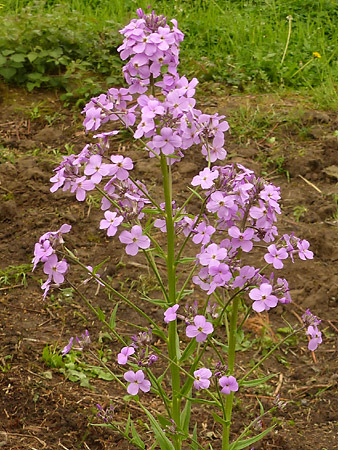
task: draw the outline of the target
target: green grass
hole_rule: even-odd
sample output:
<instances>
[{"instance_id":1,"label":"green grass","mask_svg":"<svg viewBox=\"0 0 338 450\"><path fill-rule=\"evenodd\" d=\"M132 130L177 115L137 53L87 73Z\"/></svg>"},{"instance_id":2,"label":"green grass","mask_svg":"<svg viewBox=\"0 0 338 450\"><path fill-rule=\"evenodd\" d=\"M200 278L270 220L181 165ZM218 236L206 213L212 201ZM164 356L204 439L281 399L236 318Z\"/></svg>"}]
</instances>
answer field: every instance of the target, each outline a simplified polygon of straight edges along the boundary
<instances>
[{"instance_id":1,"label":"green grass","mask_svg":"<svg viewBox=\"0 0 338 450\"><path fill-rule=\"evenodd\" d=\"M0 286L8 286L20 284L25 285L27 284L27 279L26 281L27 276L32 270L32 264L23 264L15 266L10 265L6 267L6 268L2 270L0 268Z\"/></svg>"},{"instance_id":2,"label":"green grass","mask_svg":"<svg viewBox=\"0 0 338 450\"><path fill-rule=\"evenodd\" d=\"M294 89L307 88L323 107L330 107L333 102L338 105L336 85L338 78L338 26L338 0L179 0L173 1L155 0L152 5L156 12L165 14L170 18L176 18L185 36L181 52L181 71L190 77L196 76L202 81L214 81L224 83L240 90L254 89L260 91L270 91L282 87ZM20 67L14 77L14 81L25 82L32 89L37 85L53 85L71 91L72 87L70 81L78 76L90 85L89 90L94 90L96 81L94 75L88 76L88 72L100 73L108 83L119 83L121 66L116 49L122 39L117 30L135 16L137 7L146 7L148 1L124 0L52 0L36 2L24 0L8 0L0 11L0 15L5 16L0 32L0 55L3 50L16 49L22 45L22 55L26 55L40 46L46 53L40 62L43 68L31 67L34 61L10 61L11 55L2 55L7 59L2 68L7 68L12 63L24 63L24 70L32 69L30 79L18 76ZM289 28L288 16L292 16L290 40L287 47ZM322 57L315 58L312 52L318 52ZM86 97L86 92L79 92L80 96ZM5 71L2 75L11 75Z\"/></svg>"}]
</instances>

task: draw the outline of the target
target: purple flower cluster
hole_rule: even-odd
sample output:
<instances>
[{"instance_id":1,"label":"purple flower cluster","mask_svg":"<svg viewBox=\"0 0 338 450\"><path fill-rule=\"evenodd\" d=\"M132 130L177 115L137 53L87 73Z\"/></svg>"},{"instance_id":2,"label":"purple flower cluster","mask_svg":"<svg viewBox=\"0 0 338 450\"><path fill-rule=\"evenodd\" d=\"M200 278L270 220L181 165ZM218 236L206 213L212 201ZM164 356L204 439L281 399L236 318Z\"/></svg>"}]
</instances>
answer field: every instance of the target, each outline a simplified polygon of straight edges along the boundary
<instances>
[{"instance_id":1,"label":"purple flower cluster","mask_svg":"<svg viewBox=\"0 0 338 450\"><path fill-rule=\"evenodd\" d=\"M64 276L68 269L68 263L63 259L59 261L56 251L57 247L62 245L64 242L62 235L69 232L71 228L71 225L63 224L60 229L55 232L48 232L41 236L38 243L35 243L33 263L33 271L39 262L45 263L43 268L44 272L48 277L41 287L44 291L43 298L45 298L49 290L52 283L58 285L64 282Z\"/></svg>"},{"instance_id":2,"label":"purple flower cluster","mask_svg":"<svg viewBox=\"0 0 338 450\"><path fill-rule=\"evenodd\" d=\"M312 351L314 351L317 349L318 345L322 343L322 335L320 331L318 329L318 325L322 322L316 316L311 313L309 309L308 308L304 314L303 313L302 319L305 325L309 325L308 326L306 333L310 338L308 345L308 349Z\"/></svg>"},{"instance_id":3,"label":"purple flower cluster","mask_svg":"<svg viewBox=\"0 0 338 450\"><path fill-rule=\"evenodd\" d=\"M74 346L74 337L71 337L68 344L63 348L62 353L63 356L71 351L72 348L77 351L82 351L91 344L91 340L87 328L84 333L82 333L80 339L77 335L75 338L76 344L76 346Z\"/></svg>"},{"instance_id":4,"label":"purple flower cluster","mask_svg":"<svg viewBox=\"0 0 338 450\"><path fill-rule=\"evenodd\" d=\"M201 268L198 275L193 277L193 282L198 285L210 295L218 288L224 288L250 290L249 297L253 302L252 307L257 313L274 307L279 303L289 303L291 300L287 281L279 277L275 283L273 273L269 279L261 274L261 269L246 265L241 262L245 259L245 253L251 252L255 245L270 244L267 248L268 253L264 255L265 262L272 265L276 269L282 269L284 260L289 257L294 263L294 255L298 255L301 260L313 259L313 253L308 249L309 243L294 236L285 235L277 241L278 231L276 225L277 217L281 212L279 204L280 197L279 188L255 176L253 172L239 164L222 166L215 166L210 169L201 171L199 175L193 178L192 186L200 186L205 190L207 211L215 216L215 226L208 225L204 220L196 226L196 220L192 219L191 233L193 242L201 244L201 250L197 257ZM217 243L217 235L225 232L229 236Z\"/></svg>"},{"instance_id":5,"label":"purple flower cluster","mask_svg":"<svg viewBox=\"0 0 338 450\"><path fill-rule=\"evenodd\" d=\"M119 155L112 155L109 159L105 154L109 147L109 143L105 139L110 133L97 135L100 139L99 143L86 145L79 155L72 155L64 157L59 167L55 169L56 175L51 178L53 185L50 191L54 192L60 188L74 192L78 201L85 200L87 192L93 190L102 180L106 181L103 187L105 194L102 199L101 208L104 212L104 218L100 223L100 229L106 230L108 236L112 238L117 232L119 226L123 223L129 223L136 219L143 219L142 209L149 201L146 195L147 191L142 182L132 182L129 178L129 171L133 169L133 163L130 158ZM140 248L145 249L151 245L148 237L143 235L142 228L138 225L131 228L131 232L123 231L120 235L120 241L127 244L126 249L126 254L135 255Z\"/></svg>"},{"instance_id":6,"label":"purple flower cluster","mask_svg":"<svg viewBox=\"0 0 338 450\"><path fill-rule=\"evenodd\" d=\"M125 38L118 50L123 61L129 59L123 69L128 88L110 89L106 93L92 99L84 108L85 119L83 123L86 131L95 131L109 121L119 121L126 127L133 127L134 139L143 139L150 156L160 155L175 156L175 159L169 158L167 164L171 164L184 156L184 151L193 145L200 144L202 153L211 162L225 158L226 152L224 148L224 133L230 128L223 116L204 114L195 107L195 88L198 82L196 78L190 81L185 76L181 77L177 73L179 45L185 35L177 28L177 21L171 20L171 27L163 16L156 16L154 12L148 15L144 14L142 10L138 10L139 19L134 19L120 31ZM158 89L161 100L154 96L154 88ZM106 172L104 166L100 173ZM136 94L136 101L131 102Z\"/></svg>"},{"instance_id":7,"label":"purple flower cluster","mask_svg":"<svg viewBox=\"0 0 338 450\"><path fill-rule=\"evenodd\" d=\"M96 406L98 410L97 417L101 419L106 423L110 423L113 417L114 410L114 406L112 405L111 405L105 409L99 404L96 404Z\"/></svg>"},{"instance_id":8,"label":"purple flower cluster","mask_svg":"<svg viewBox=\"0 0 338 450\"><path fill-rule=\"evenodd\" d=\"M123 347L117 357L117 361L119 365L131 364L140 367L148 367L155 363L158 358L156 354L154 354L150 346L152 338L151 330L149 329L148 331L142 332L132 337L132 344L129 346ZM136 372L131 370L126 372L124 375L125 380L129 382L127 390L130 395L137 395L138 391L149 392L151 385L149 381L145 379L144 373L141 369Z\"/></svg>"},{"instance_id":9,"label":"purple flower cluster","mask_svg":"<svg viewBox=\"0 0 338 450\"><path fill-rule=\"evenodd\" d=\"M197 390L208 389L210 385L210 378L212 377L212 373L210 369L202 368L194 371L194 375L195 379L193 384ZM232 392L236 392L239 388L237 381L235 377L230 375L231 376L221 376L218 381L221 388L220 392L228 396Z\"/></svg>"}]
</instances>

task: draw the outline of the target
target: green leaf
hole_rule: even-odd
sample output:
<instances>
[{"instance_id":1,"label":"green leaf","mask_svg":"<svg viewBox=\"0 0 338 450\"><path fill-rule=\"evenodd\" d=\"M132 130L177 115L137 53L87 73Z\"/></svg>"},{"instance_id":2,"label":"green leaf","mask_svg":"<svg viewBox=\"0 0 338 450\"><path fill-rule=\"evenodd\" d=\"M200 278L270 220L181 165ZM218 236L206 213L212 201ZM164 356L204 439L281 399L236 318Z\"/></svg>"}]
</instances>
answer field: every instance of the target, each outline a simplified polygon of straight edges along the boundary
<instances>
[{"instance_id":1,"label":"green leaf","mask_svg":"<svg viewBox=\"0 0 338 450\"><path fill-rule=\"evenodd\" d=\"M14 50L3 50L2 53L5 57L6 56L10 55L14 53Z\"/></svg>"},{"instance_id":2,"label":"green leaf","mask_svg":"<svg viewBox=\"0 0 338 450\"><path fill-rule=\"evenodd\" d=\"M181 258L178 262L177 260L177 263L182 263L182 264L194 262L196 261L196 258L194 257L183 257L185 258Z\"/></svg>"},{"instance_id":3,"label":"green leaf","mask_svg":"<svg viewBox=\"0 0 338 450\"><path fill-rule=\"evenodd\" d=\"M160 446L161 450L174 450L174 446L173 445L169 440L162 429L159 424L154 417L144 406L140 404L141 407L148 417L149 420L152 428L156 437L157 441Z\"/></svg>"},{"instance_id":4,"label":"green leaf","mask_svg":"<svg viewBox=\"0 0 338 450\"><path fill-rule=\"evenodd\" d=\"M203 202L204 200L200 195L198 192L193 189L189 187L187 188L193 193Z\"/></svg>"},{"instance_id":5,"label":"green leaf","mask_svg":"<svg viewBox=\"0 0 338 450\"><path fill-rule=\"evenodd\" d=\"M7 60L7 58L3 57L5 56L0 55L0 66L2 66L6 64Z\"/></svg>"},{"instance_id":6,"label":"green leaf","mask_svg":"<svg viewBox=\"0 0 338 450\"><path fill-rule=\"evenodd\" d=\"M10 56L10 60L14 61L15 62L24 62L26 58L26 55L21 53L15 53Z\"/></svg>"},{"instance_id":7,"label":"green leaf","mask_svg":"<svg viewBox=\"0 0 338 450\"><path fill-rule=\"evenodd\" d=\"M105 321L105 315L104 313L99 306L97 306L96 311L97 311L99 320L104 321Z\"/></svg>"},{"instance_id":8,"label":"green leaf","mask_svg":"<svg viewBox=\"0 0 338 450\"><path fill-rule=\"evenodd\" d=\"M125 434L128 435L129 435L129 430L131 422L131 415L129 412L128 417L128 419L127 420Z\"/></svg>"},{"instance_id":9,"label":"green leaf","mask_svg":"<svg viewBox=\"0 0 338 450\"><path fill-rule=\"evenodd\" d=\"M100 370L97 375L99 379L102 379L106 381L110 381L114 380L114 376L110 373L108 371Z\"/></svg>"},{"instance_id":10,"label":"green leaf","mask_svg":"<svg viewBox=\"0 0 338 450\"><path fill-rule=\"evenodd\" d=\"M39 87L40 85L40 83L37 83L27 82L26 85L28 91L31 92L35 87Z\"/></svg>"},{"instance_id":11,"label":"green leaf","mask_svg":"<svg viewBox=\"0 0 338 450\"><path fill-rule=\"evenodd\" d=\"M93 272L92 272L95 276L98 271L106 262L110 260L110 256L106 258L102 261L102 262L93 267Z\"/></svg>"},{"instance_id":12,"label":"green leaf","mask_svg":"<svg viewBox=\"0 0 338 450\"><path fill-rule=\"evenodd\" d=\"M131 423L131 431L133 439L132 439L131 443L132 443L138 446L139 448L144 449L145 449L145 445L137 431L132 421Z\"/></svg>"},{"instance_id":13,"label":"green leaf","mask_svg":"<svg viewBox=\"0 0 338 450\"><path fill-rule=\"evenodd\" d=\"M267 383L265 382L267 381L274 377L278 375L279 374L272 374L265 377L260 378L241 382L239 382L240 387L241 386L252 387L257 386L263 384Z\"/></svg>"},{"instance_id":14,"label":"green leaf","mask_svg":"<svg viewBox=\"0 0 338 450\"><path fill-rule=\"evenodd\" d=\"M61 47L59 47L53 50L48 52L48 56L51 56L56 59L60 57L63 53L63 51Z\"/></svg>"},{"instance_id":15,"label":"green leaf","mask_svg":"<svg viewBox=\"0 0 338 450\"><path fill-rule=\"evenodd\" d=\"M196 349L197 343L196 339L194 339L190 341L190 342L184 350L180 359L180 363L182 363L190 357Z\"/></svg>"},{"instance_id":16,"label":"green leaf","mask_svg":"<svg viewBox=\"0 0 338 450\"><path fill-rule=\"evenodd\" d=\"M191 401L189 400L187 400L183 411L181 415L181 421L183 432L186 434L184 435L188 435L189 431L190 420L191 414ZM190 396L191 394L191 390L189 394Z\"/></svg>"},{"instance_id":17,"label":"green leaf","mask_svg":"<svg viewBox=\"0 0 338 450\"><path fill-rule=\"evenodd\" d=\"M42 73L38 72L32 72L34 73L29 73L27 76L28 79L34 81L41 81L43 79L44 75Z\"/></svg>"},{"instance_id":18,"label":"green leaf","mask_svg":"<svg viewBox=\"0 0 338 450\"><path fill-rule=\"evenodd\" d=\"M156 208L143 208L142 211L143 212L146 214L159 214L163 215L163 211Z\"/></svg>"},{"instance_id":19,"label":"green leaf","mask_svg":"<svg viewBox=\"0 0 338 450\"><path fill-rule=\"evenodd\" d=\"M116 325L116 316L118 305L120 303L117 303L114 308L111 315L109 322L110 327L113 329L115 329Z\"/></svg>"},{"instance_id":20,"label":"green leaf","mask_svg":"<svg viewBox=\"0 0 338 450\"><path fill-rule=\"evenodd\" d=\"M157 306L161 306L162 307L167 305L167 302L162 299L153 299L147 296L141 296L141 299L153 304Z\"/></svg>"},{"instance_id":21,"label":"green leaf","mask_svg":"<svg viewBox=\"0 0 338 450\"><path fill-rule=\"evenodd\" d=\"M39 56L39 54L35 52L31 52L26 55L29 61L32 62Z\"/></svg>"},{"instance_id":22,"label":"green leaf","mask_svg":"<svg viewBox=\"0 0 338 450\"><path fill-rule=\"evenodd\" d=\"M244 449L248 447L257 442L264 437L269 433L275 428L276 424L275 424L270 427L259 434L251 438L245 440L241 440L237 442L236 441L232 444L230 446L229 450L239 450Z\"/></svg>"},{"instance_id":23,"label":"green leaf","mask_svg":"<svg viewBox=\"0 0 338 450\"><path fill-rule=\"evenodd\" d=\"M259 404L260 408L260 415L263 415L265 411L264 412L264 407L262 403L261 402L258 397L256 399Z\"/></svg>"},{"instance_id":24,"label":"green leaf","mask_svg":"<svg viewBox=\"0 0 338 450\"><path fill-rule=\"evenodd\" d=\"M197 431L197 424L196 422L193 430L193 437L192 435L193 439L190 447L191 449L192 450L198 450Z\"/></svg>"},{"instance_id":25,"label":"green leaf","mask_svg":"<svg viewBox=\"0 0 338 450\"><path fill-rule=\"evenodd\" d=\"M223 425L224 426L228 426L229 424L229 422L225 420L215 413L216 412L211 411L213 417L215 421Z\"/></svg>"},{"instance_id":26,"label":"green leaf","mask_svg":"<svg viewBox=\"0 0 338 450\"><path fill-rule=\"evenodd\" d=\"M1 75L7 80L8 80L14 76L16 74L17 70L15 68L7 67L8 68L5 67L1 68L0 69L0 75Z\"/></svg>"},{"instance_id":27,"label":"green leaf","mask_svg":"<svg viewBox=\"0 0 338 450\"><path fill-rule=\"evenodd\" d=\"M215 401L213 400L207 400L203 398L193 398L186 396L188 395L181 394L182 396L183 397L189 400L193 403L197 403L204 404L212 405L220 407L221 405Z\"/></svg>"}]
</instances>

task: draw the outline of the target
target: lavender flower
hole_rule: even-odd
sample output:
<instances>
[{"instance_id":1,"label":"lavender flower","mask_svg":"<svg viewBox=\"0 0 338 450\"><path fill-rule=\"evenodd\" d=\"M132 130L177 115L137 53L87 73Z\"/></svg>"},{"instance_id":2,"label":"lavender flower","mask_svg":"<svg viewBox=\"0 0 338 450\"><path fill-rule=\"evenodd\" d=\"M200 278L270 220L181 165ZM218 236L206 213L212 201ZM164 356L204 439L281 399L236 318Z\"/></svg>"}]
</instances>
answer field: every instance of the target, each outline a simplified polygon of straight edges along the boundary
<instances>
[{"instance_id":1,"label":"lavender flower","mask_svg":"<svg viewBox=\"0 0 338 450\"><path fill-rule=\"evenodd\" d=\"M119 238L122 243L127 244L126 249L126 253L129 255L134 256L138 253L139 248L144 249L149 248L150 244L150 239L146 236L142 234L142 229L140 225L136 225L132 227L130 232L124 231L120 234Z\"/></svg>"},{"instance_id":2,"label":"lavender flower","mask_svg":"<svg viewBox=\"0 0 338 450\"><path fill-rule=\"evenodd\" d=\"M138 372L129 371L124 374L124 379L128 382L130 383L127 388L127 392L131 395L137 395L139 391L140 390L144 392L149 392L151 387L151 385L150 381L145 379L144 372L141 370L136 371Z\"/></svg>"},{"instance_id":3,"label":"lavender flower","mask_svg":"<svg viewBox=\"0 0 338 450\"><path fill-rule=\"evenodd\" d=\"M262 283L259 288L255 288L250 291L249 296L254 302L252 306L253 310L257 312L261 312L265 310L269 310L271 308L276 306L278 302L278 297L271 295L272 291L272 286L267 283Z\"/></svg>"},{"instance_id":4,"label":"lavender flower","mask_svg":"<svg viewBox=\"0 0 338 450\"><path fill-rule=\"evenodd\" d=\"M206 340L207 336L213 332L213 325L209 322L207 322L205 317L202 315L196 315L193 320L194 324L195 325L191 325L187 326L186 331L186 335L191 338L192 338L196 337L196 341L198 342L202 342Z\"/></svg>"},{"instance_id":5,"label":"lavender flower","mask_svg":"<svg viewBox=\"0 0 338 450\"><path fill-rule=\"evenodd\" d=\"M124 347L120 350L122 351L119 353L117 358L118 364L123 365L127 363L128 359L128 357L134 354L135 352L135 348L133 347Z\"/></svg>"},{"instance_id":6,"label":"lavender flower","mask_svg":"<svg viewBox=\"0 0 338 450\"><path fill-rule=\"evenodd\" d=\"M176 320L177 316L176 313L179 307L178 303L173 306L168 308L164 313L164 320L167 324L168 323L172 321Z\"/></svg>"},{"instance_id":7,"label":"lavender flower","mask_svg":"<svg viewBox=\"0 0 338 450\"><path fill-rule=\"evenodd\" d=\"M209 388L210 384L210 380L208 379L212 376L212 372L208 369L206 368L202 368L195 371L194 370L194 375L195 379L193 385L194 383L194 387L198 390L205 389Z\"/></svg>"},{"instance_id":8,"label":"lavender flower","mask_svg":"<svg viewBox=\"0 0 338 450\"><path fill-rule=\"evenodd\" d=\"M235 377L231 376L227 377L228 376L223 376L219 379L219 383L222 388L221 391L221 393L228 395L232 392L234 392L238 391L238 384Z\"/></svg>"}]
</instances>

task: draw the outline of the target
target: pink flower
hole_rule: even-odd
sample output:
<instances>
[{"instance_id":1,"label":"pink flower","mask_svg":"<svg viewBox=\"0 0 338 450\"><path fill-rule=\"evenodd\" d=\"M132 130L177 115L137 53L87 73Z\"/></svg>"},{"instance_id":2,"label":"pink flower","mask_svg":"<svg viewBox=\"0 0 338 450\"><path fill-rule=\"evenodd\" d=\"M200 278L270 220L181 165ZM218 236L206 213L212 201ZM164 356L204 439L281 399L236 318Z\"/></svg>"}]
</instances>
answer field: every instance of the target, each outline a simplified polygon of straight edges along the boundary
<instances>
[{"instance_id":1,"label":"pink flower","mask_svg":"<svg viewBox=\"0 0 338 450\"><path fill-rule=\"evenodd\" d=\"M121 155L113 155L111 156L111 160L114 164L109 166L111 167L110 175L116 175L117 178L122 181L128 178L129 177L129 173L128 171L133 169L133 163L130 157L124 157Z\"/></svg>"},{"instance_id":2,"label":"pink flower","mask_svg":"<svg viewBox=\"0 0 338 450\"><path fill-rule=\"evenodd\" d=\"M76 199L79 201L84 201L86 196L86 191L94 190L95 186L95 184L90 180L86 180L88 179L84 176L75 180L73 186L72 184L71 193L76 192Z\"/></svg>"},{"instance_id":3,"label":"pink flower","mask_svg":"<svg viewBox=\"0 0 338 450\"><path fill-rule=\"evenodd\" d=\"M269 253L265 254L264 258L267 263L272 264L275 269L279 269L283 268L284 264L283 265L282 259L286 259L288 256L287 250L283 247L279 249L277 249L276 245L272 244L267 249Z\"/></svg>"},{"instance_id":4,"label":"pink flower","mask_svg":"<svg viewBox=\"0 0 338 450\"><path fill-rule=\"evenodd\" d=\"M262 283L260 288L255 288L250 291L249 296L254 302L252 306L253 310L257 312L261 312L265 310L269 310L271 308L276 306L278 302L278 298L271 294L272 290L272 286L267 283Z\"/></svg>"},{"instance_id":5,"label":"pink flower","mask_svg":"<svg viewBox=\"0 0 338 450\"><path fill-rule=\"evenodd\" d=\"M144 374L142 370L138 370L136 373L132 371L129 371L124 374L124 379L128 382L130 383L127 388L127 392L131 395L137 395L139 390L143 391L144 392L149 392L151 385L150 381L146 380L144 376Z\"/></svg>"},{"instance_id":6,"label":"pink flower","mask_svg":"<svg viewBox=\"0 0 338 450\"><path fill-rule=\"evenodd\" d=\"M193 385L194 383L194 386L197 390L209 388L210 384L210 380L208 379L212 376L212 372L208 369L206 368L202 368L195 371L194 370L194 375L195 379Z\"/></svg>"},{"instance_id":7,"label":"pink flower","mask_svg":"<svg viewBox=\"0 0 338 450\"><path fill-rule=\"evenodd\" d=\"M57 256L55 253L48 257L48 258L44 265L44 273L48 275L49 275L49 279L53 279L56 284L60 284L63 283L64 279L64 275L68 269L68 265L66 261L65 260L59 261L58 260Z\"/></svg>"},{"instance_id":8,"label":"pink flower","mask_svg":"<svg viewBox=\"0 0 338 450\"><path fill-rule=\"evenodd\" d=\"M134 347L123 347L118 355L117 359L119 364L123 365L127 363L128 359L128 357L134 354L135 352L135 351Z\"/></svg>"},{"instance_id":9,"label":"pink flower","mask_svg":"<svg viewBox=\"0 0 338 450\"><path fill-rule=\"evenodd\" d=\"M118 227L121 223L123 221L123 217L121 216L117 216L116 212L107 211L104 213L105 219L100 220L100 229L107 229L107 235L109 236L113 236L116 234Z\"/></svg>"},{"instance_id":10,"label":"pink flower","mask_svg":"<svg viewBox=\"0 0 338 450\"><path fill-rule=\"evenodd\" d=\"M100 180L101 182L103 176L105 176L109 174L110 168L108 164L102 163L102 156L96 154L91 156L88 163L85 168L84 173L86 175L91 175L91 181L96 184L100 183Z\"/></svg>"},{"instance_id":11,"label":"pink flower","mask_svg":"<svg viewBox=\"0 0 338 450\"><path fill-rule=\"evenodd\" d=\"M233 226L229 228L228 233L233 239L231 241L232 247L235 249L240 248L245 252L249 252L251 251L253 247L253 243L251 241L254 235L254 230L251 228L247 228L242 234L239 228L235 226Z\"/></svg>"},{"instance_id":12,"label":"pink flower","mask_svg":"<svg viewBox=\"0 0 338 450\"><path fill-rule=\"evenodd\" d=\"M140 225L136 225L132 227L130 232L124 231L120 234L119 238L122 243L127 244L126 248L126 252L128 255L135 256L138 252L139 248L144 249L149 248L150 244L150 239L146 236L142 234L142 229Z\"/></svg>"},{"instance_id":13,"label":"pink flower","mask_svg":"<svg viewBox=\"0 0 338 450\"><path fill-rule=\"evenodd\" d=\"M200 185L202 189L208 189L214 185L214 180L218 178L219 174L220 173L216 170L211 171L209 168L205 168L205 169L199 172L199 175L196 175L193 179L191 183L194 187Z\"/></svg>"},{"instance_id":14,"label":"pink flower","mask_svg":"<svg viewBox=\"0 0 338 450\"><path fill-rule=\"evenodd\" d=\"M176 148L180 147L182 140L178 135L174 133L172 129L168 127L165 127L161 129L160 135L155 135L152 142L155 148L160 148L164 155L170 155L174 153Z\"/></svg>"},{"instance_id":15,"label":"pink flower","mask_svg":"<svg viewBox=\"0 0 338 450\"><path fill-rule=\"evenodd\" d=\"M207 322L205 317L202 315L196 315L194 318L194 325L191 325L187 326L186 331L186 335L191 338L192 338L196 337L196 341L199 342L206 340L208 334L212 333L213 331L213 325L209 322Z\"/></svg>"},{"instance_id":16,"label":"pink flower","mask_svg":"<svg viewBox=\"0 0 338 450\"><path fill-rule=\"evenodd\" d=\"M228 395L232 392L234 392L238 391L238 384L235 377L231 376L227 377L228 376L223 376L219 379L219 383L222 388L221 393Z\"/></svg>"},{"instance_id":17,"label":"pink flower","mask_svg":"<svg viewBox=\"0 0 338 450\"><path fill-rule=\"evenodd\" d=\"M83 124L86 129L86 131L95 131L100 127L101 123L101 113L102 109L100 108L92 107L86 111L86 117L83 123Z\"/></svg>"},{"instance_id":18,"label":"pink flower","mask_svg":"<svg viewBox=\"0 0 338 450\"><path fill-rule=\"evenodd\" d=\"M178 310L179 306L180 305L176 304L173 306L168 308L164 313L164 320L167 324L168 323L172 321L176 320L176 311Z\"/></svg>"},{"instance_id":19,"label":"pink flower","mask_svg":"<svg viewBox=\"0 0 338 450\"><path fill-rule=\"evenodd\" d=\"M298 255L300 259L304 260L309 259L313 259L313 252L309 250L308 251L309 245L310 245L308 241L304 240L301 240L297 242L297 247L299 251Z\"/></svg>"},{"instance_id":20,"label":"pink flower","mask_svg":"<svg viewBox=\"0 0 338 450\"><path fill-rule=\"evenodd\" d=\"M315 351L317 349L318 345L322 343L322 337L321 333L318 329L316 325L310 325L307 330L306 334L310 336L311 338L308 345L308 349L311 351Z\"/></svg>"},{"instance_id":21,"label":"pink flower","mask_svg":"<svg viewBox=\"0 0 338 450\"><path fill-rule=\"evenodd\" d=\"M200 244L205 245L209 243L211 238L211 236L216 230L213 226L209 225L208 225L203 221L198 225L196 229L196 233L193 237L192 239L195 244Z\"/></svg>"}]
</instances>

